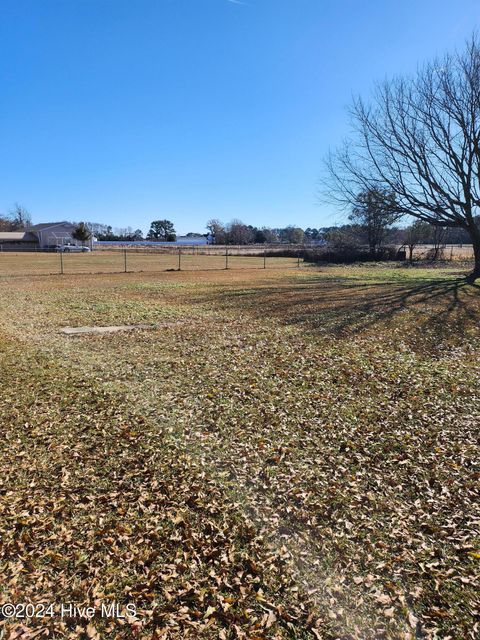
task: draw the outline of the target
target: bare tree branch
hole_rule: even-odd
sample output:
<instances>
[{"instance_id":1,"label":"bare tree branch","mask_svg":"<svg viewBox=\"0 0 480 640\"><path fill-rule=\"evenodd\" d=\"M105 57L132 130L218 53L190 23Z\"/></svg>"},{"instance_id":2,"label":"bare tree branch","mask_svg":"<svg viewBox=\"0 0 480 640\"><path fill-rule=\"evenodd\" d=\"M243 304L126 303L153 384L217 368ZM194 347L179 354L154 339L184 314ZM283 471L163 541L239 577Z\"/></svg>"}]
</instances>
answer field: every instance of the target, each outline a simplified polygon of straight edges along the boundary
<instances>
[{"instance_id":1,"label":"bare tree branch","mask_svg":"<svg viewBox=\"0 0 480 640\"><path fill-rule=\"evenodd\" d=\"M374 190L394 193L398 212L441 227L461 227L469 233L474 247L476 262L473 277L480 277L480 229L479 225L480 201L480 46L475 34L468 43L463 52L447 55L420 68L414 77L393 79L377 85L370 105L360 98L354 100L351 110L351 116L354 132L352 137L326 159L327 178L323 183L323 192L327 199L345 208L354 206L359 193Z\"/></svg>"}]
</instances>

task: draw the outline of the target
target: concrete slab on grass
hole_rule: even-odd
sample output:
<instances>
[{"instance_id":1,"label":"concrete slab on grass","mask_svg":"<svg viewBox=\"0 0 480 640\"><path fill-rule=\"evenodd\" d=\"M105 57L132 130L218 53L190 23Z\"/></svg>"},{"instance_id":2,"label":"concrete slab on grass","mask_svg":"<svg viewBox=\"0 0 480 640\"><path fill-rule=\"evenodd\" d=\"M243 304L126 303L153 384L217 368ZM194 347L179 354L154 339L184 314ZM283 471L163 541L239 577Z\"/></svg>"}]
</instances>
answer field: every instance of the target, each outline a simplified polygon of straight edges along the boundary
<instances>
[{"instance_id":1,"label":"concrete slab on grass","mask_svg":"<svg viewBox=\"0 0 480 640\"><path fill-rule=\"evenodd\" d=\"M113 333L117 332L126 331L151 329L155 328L154 325L142 324L138 324L134 325L104 326L94 326L72 327L65 327L59 330L62 333L68 335L97 334Z\"/></svg>"}]
</instances>

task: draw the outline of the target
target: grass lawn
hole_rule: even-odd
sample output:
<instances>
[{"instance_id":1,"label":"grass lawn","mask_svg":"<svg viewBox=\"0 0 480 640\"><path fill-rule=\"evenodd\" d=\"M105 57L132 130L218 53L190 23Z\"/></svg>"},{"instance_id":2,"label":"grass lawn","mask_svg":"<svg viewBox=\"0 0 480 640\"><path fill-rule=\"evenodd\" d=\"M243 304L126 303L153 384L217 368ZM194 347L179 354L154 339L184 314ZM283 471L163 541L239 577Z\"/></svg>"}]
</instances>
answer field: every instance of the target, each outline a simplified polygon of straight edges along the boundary
<instances>
[{"instance_id":1,"label":"grass lawn","mask_svg":"<svg viewBox=\"0 0 480 640\"><path fill-rule=\"evenodd\" d=\"M175 271L180 266L181 270L189 271L208 270L222 270L228 265L228 269L261 269L265 266L269 269L278 268L297 267L298 259L294 257L267 257L265 263L263 255L229 255L227 260L224 255L208 255L196 254L189 250L180 248L180 257L177 249L170 252L146 252L127 250L126 261L124 250L110 251L97 250L87 253L21 252L0 251L0 278L18 275L28 276L53 275L61 273L62 268L65 275L86 274L102 274L127 272L152 272Z\"/></svg>"},{"instance_id":2,"label":"grass lawn","mask_svg":"<svg viewBox=\"0 0 480 640\"><path fill-rule=\"evenodd\" d=\"M274 639L473 639L479 637L480 497L479 434L480 414L480 288L465 285L457 268L431 269L369 266L292 268L0 278L0 421L3 433L0 486L0 603L55 603L54 616L0 621L0 638ZM62 326L152 324L155 329L107 335L61 335ZM123 619L100 617L100 606L112 602L136 605L136 614ZM97 607L94 618L59 616L61 602Z\"/></svg>"}]
</instances>

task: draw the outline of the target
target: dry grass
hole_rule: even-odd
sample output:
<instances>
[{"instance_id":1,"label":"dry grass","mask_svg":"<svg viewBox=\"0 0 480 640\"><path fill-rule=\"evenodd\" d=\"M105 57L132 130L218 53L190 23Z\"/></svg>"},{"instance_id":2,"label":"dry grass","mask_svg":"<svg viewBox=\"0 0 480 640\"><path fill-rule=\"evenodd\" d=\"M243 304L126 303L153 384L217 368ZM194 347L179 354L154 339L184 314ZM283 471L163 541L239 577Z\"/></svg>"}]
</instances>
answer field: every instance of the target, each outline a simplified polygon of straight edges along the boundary
<instances>
[{"instance_id":1,"label":"dry grass","mask_svg":"<svg viewBox=\"0 0 480 640\"><path fill-rule=\"evenodd\" d=\"M60 274L62 267L65 275L72 274L120 273L125 271L125 259L123 251L96 251L89 253L74 253L70 254L25 252L21 253L7 252L0 253L0 278L20 275L49 275ZM183 252L180 258L180 266L182 270L190 271L205 270L225 270L227 263L229 269L264 269L264 256L228 256L228 263L224 255L187 254ZM179 266L179 254L163 252L159 253L131 251L127 253L127 272L157 272L177 270ZM268 257L266 261L267 269L278 268L297 267L297 258Z\"/></svg>"},{"instance_id":2,"label":"dry grass","mask_svg":"<svg viewBox=\"0 0 480 640\"><path fill-rule=\"evenodd\" d=\"M468 260L472 260L474 256L473 246L468 244L462 245L446 245L445 247L441 247L439 252L442 259L457 261ZM428 257L434 249L434 245L419 245L414 248L413 254L416 259L427 259Z\"/></svg>"},{"instance_id":3,"label":"dry grass","mask_svg":"<svg viewBox=\"0 0 480 640\"><path fill-rule=\"evenodd\" d=\"M6 429L0 504L2 514L1 599L19 601L136 602L139 615L126 623L51 619L6 623L6 637L47 637L156 638L438 638L473 639L478 635L479 491L478 441L479 407L479 289L466 285L453 270L398 269L381 267L232 271L2 279L0 283L2 359L0 418ZM157 324L158 330L131 334L67 337L58 333L61 326L132 324Z\"/></svg>"}]
</instances>

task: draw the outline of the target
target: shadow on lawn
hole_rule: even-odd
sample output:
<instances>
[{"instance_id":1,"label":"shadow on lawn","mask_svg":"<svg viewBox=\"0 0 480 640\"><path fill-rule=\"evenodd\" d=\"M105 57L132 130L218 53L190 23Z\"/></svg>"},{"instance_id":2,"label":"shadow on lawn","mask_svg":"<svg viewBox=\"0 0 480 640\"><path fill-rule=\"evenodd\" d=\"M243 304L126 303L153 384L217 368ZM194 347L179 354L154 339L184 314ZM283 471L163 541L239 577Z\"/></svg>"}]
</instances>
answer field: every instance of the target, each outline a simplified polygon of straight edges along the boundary
<instances>
[{"instance_id":1,"label":"shadow on lawn","mask_svg":"<svg viewBox=\"0 0 480 640\"><path fill-rule=\"evenodd\" d=\"M479 285L468 285L464 278L452 279L425 279L420 282L391 281L383 282L356 282L350 278L337 277L325 279L313 278L292 284L245 290L229 290L215 294L215 299L229 308L236 307L260 317L274 317L287 324L303 324L316 331L338 335L345 335L365 331L381 323L387 324L402 314L409 313L405 317L408 327L407 333L434 333L440 341L455 332L461 337L462 330L478 324L479 312Z\"/></svg>"}]
</instances>

